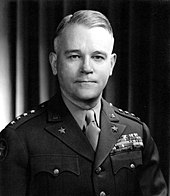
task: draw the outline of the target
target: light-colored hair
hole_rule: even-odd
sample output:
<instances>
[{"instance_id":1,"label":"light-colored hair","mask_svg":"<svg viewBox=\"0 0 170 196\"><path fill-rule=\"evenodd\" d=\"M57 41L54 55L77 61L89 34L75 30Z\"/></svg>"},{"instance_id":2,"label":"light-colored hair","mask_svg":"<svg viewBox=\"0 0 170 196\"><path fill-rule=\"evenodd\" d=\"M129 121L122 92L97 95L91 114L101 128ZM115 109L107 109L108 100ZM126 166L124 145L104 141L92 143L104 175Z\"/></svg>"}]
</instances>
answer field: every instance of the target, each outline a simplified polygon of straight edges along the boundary
<instances>
[{"instance_id":1,"label":"light-colored hair","mask_svg":"<svg viewBox=\"0 0 170 196\"><path fill-rule=\"evenodd\" d=\"M72 15L69 15L63 18L61 22L59 24L56 30L54 38L54 46L55 50L57 50L57 48L55 48L56 43L59 41L58 39L66 27L72 24L79 24L87 26L89 28L97 27L101 27L105 29L113 36L113 31L110 23L108 19L101 13L97 11L91 10L81 10L76 12Z\"/></svg>"}]
</instances>

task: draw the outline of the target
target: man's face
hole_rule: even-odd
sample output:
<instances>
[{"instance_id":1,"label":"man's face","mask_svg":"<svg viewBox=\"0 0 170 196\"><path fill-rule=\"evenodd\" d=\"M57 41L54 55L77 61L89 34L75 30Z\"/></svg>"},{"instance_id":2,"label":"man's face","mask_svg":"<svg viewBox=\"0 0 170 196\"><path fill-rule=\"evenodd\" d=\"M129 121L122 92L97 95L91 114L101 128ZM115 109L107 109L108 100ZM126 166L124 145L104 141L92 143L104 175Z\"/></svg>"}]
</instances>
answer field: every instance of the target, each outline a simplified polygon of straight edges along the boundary
<instances>
[{"instance_id":1,"label":"man's face","mask_svg":"<svg viewBox=\"0 0 170 196\"><path fill-rule=\"evenodd\" d=\"M112 73L116 58L116 54L111 54L113 45L113 38L108 31L101 27L97 27L89 28L83 25L74 24L67 27L61 36L60 41L59 52L53 55L51 62L53 73L58 75L58 77L62 93L74 102L85 102L91 100L97 100L100 96L107 82L109 77Z\"/></svg>"}]
</instances>

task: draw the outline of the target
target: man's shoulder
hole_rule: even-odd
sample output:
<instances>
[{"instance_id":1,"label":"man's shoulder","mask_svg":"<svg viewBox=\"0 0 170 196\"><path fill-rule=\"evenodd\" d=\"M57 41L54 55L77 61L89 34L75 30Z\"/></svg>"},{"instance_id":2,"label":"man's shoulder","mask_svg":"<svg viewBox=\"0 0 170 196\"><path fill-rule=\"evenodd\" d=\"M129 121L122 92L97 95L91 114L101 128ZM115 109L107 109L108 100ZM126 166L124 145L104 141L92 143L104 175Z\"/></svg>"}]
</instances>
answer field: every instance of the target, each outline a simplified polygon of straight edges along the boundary
<instances>
[{"instance_id":1,"label":"man's shoulder","mask_svg":"<svg viewBox=\"0 0 170 196\"><path fill-rule=\"evenodd\" d=\"M116 119L121 122L136 123L143 124L143 123L139 117L137 116L132 112L125 110L122 109L113 105L113 104L108 102L104 100L104 105L107 107L105 107L108 111L109 109L111 114L112 112L112 116Z\"/></svg>"},{"instance_id":2,"label":"man's shoulder","mask_svg":"<svg viewBox=\"0 0 170 196\"><path fill-rule=\"evenodd\" d=\"M7 125L5 129L9 128L16 129L23 125L25 125L33 119L43 114L46 109L47 103L48 102L45 102L38 105L39 106L34 107L34 109L29 110L16 117Z\"/></svg>"},{"instance_id":3,"label":"man's shoulder","mask_svg":"<svg viewBox=\"0 0 170 196\"><path fill-rule=\"evenodd\" d=\"M122 108L118 108L114 106L114 110L118 116L122 119L126 119L132 121L134 121L138 123L143 124L143 123L140 118L133 113L129 111L121 109Z\"/></svg>"}]
</instances>

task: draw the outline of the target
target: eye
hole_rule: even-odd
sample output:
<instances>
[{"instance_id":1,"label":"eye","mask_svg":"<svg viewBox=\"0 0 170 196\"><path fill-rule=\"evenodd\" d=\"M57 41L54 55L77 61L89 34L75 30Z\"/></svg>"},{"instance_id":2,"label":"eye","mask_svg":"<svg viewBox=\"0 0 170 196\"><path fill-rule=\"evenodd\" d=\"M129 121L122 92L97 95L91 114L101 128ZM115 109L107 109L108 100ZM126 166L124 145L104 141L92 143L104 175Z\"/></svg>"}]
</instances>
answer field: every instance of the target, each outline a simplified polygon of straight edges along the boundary
<instances>
[{"instance_id":1,"label":"eye","mask_svg":"<svg viewBox=\"0 0 170 196\"><path fill-rule=\"evenodd\" d=\"M91 57L96 61L101 61L105 60L105 57L101 55L96 55Z\"/></svg>"},{"instance_id":2,"label":"eye","mask_svg":"<svg viewBox=\"0 0 170 196\"><path fill-rule=\"evenodd\" d=\"M72 60L78 60L80 57L80 55L74 54L70 55L67 57Z\"/></svg>"}]
</instances>

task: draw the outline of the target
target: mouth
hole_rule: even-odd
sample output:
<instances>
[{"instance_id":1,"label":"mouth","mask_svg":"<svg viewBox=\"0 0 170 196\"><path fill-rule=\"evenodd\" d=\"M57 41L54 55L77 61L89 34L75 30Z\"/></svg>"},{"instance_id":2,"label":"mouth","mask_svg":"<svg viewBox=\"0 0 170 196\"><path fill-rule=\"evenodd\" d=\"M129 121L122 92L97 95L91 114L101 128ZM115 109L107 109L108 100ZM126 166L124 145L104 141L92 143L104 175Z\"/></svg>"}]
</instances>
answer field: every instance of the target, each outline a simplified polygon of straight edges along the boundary
<instances>
[{"instance_id":1,"label":"mouth","mask_svg":"<svg viewBox=\"0 0 170 196\"><path fill-rule=\"evenodd\" d=\"M90 84L94 84L98 82L94 81L88 81L84 80L82 81L76 81L76 83L81 84L86 84L84 85L88 84L86 85Z\"/></svg>"},{"instance_id":2,"label":"mouth","mask_svg":"<svg viewBox=\"0 0 170 196\"><path fill-rule=\"evenodd\" d=\"M96 83L96 81L92 80L77 80L76 83Z\"/></svg>"}]
</instances>

